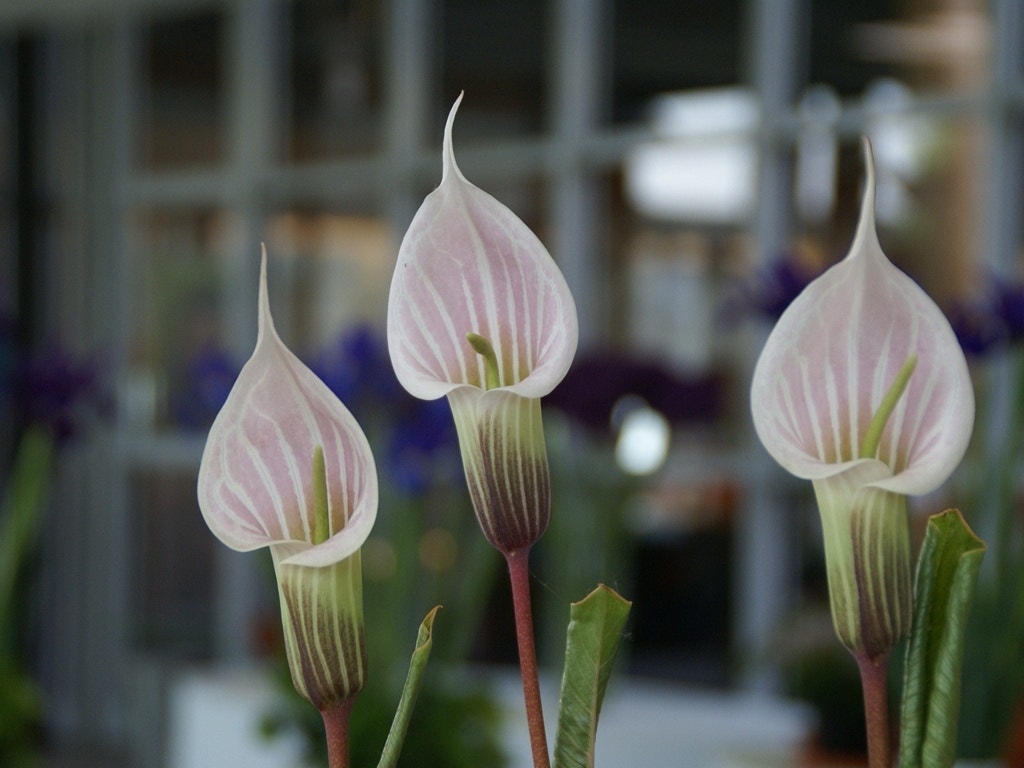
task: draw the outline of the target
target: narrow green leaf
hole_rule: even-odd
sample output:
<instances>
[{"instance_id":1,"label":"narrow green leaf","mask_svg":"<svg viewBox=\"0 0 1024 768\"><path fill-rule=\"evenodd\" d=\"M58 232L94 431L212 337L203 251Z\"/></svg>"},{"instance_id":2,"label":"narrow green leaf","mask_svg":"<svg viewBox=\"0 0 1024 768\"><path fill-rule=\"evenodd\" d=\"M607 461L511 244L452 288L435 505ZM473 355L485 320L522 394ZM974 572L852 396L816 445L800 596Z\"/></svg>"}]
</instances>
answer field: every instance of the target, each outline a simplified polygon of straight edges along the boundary
<instances>
[{"instance_id":1,"label":"narrow green leaf","mask_svg":"<svg viewBox=\"0 0 1024 768\"><path fill-rule=\"evenodd\" d=\"M902 706L900 761L901 768L947 768L954 764L959 713L965 628L974 586L986 546L967 525L958 510L948 510L930 518L917 567L913 626L907 648Z\"/></svg>"},{"instance_id":2,"label":"narrow green leaf","mask_svg":"<svg viewBox=\"0 0 1024 768\"><path fill-rule=\"evenodd\" d=\"M580 602L572 604L567 635L565 663L560 696L557 732L554 753L554 768L593 768L598 719L613 660L632 604L604 585L600 585Z\"/></svg>"},{"instance_id":3,"label":"narrow green leaf","mask_svg":"<svg viewBox=\"0 0 1024 768\"><path fill-rule=\"evenodd\" d=\"M432 644L432 625L440 606L436 606L426 615L419 628L416 645L411 658L409 669L396 713L378 764L378 768L393 768L397 763L409 725L412 713L426 667Z\"/></svg>"},{"instance_id":4,"label":"narrow green leaf","mask_svg":"<svg viewBox=\"0 0 1024 768\"><path fill-rule=\"evenodd\" d=\"M48 433L40 429L28 429L21 439L11 472L0 512L0 628L9 621L19 571L39 532L45 500L49 487L53 456L53 441ZM0 654L4 649L4 643L10 638L0 637Z\"/></svg>"}]
</instances>

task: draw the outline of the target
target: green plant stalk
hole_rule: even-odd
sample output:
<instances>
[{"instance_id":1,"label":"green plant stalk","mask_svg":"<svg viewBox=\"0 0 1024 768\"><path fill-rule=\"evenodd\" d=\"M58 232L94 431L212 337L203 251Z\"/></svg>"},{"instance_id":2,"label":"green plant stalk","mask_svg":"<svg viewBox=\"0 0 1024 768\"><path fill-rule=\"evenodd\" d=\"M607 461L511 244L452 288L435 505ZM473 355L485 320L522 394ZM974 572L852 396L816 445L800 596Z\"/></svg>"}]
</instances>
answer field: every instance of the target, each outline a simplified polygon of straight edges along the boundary
<instances>
[{"instance_id":1,"label":"green plant stalk","mask_svg":"<svg viewBox=\"0 0 1024 768\"><path fill-rule=\"evenodd\" d=\"M520 666L526 711L534 768L550 768L550 759L548 751L539 681L529 581L529 548L508 553L506 557L510 578Z\"/></svg>"},{"instance_id":2,"label":"green plant stalk","mask_svg":"<svg viewBox=\"0 0 1024 768\"><path fill-rule=\"evenodd\" d=\"M553 516L547 531L539 544L547 575L557 582L566 594L585 594L596 583L611 579L618 591L628 591L630 587L629 564L634 544L631 536L626 535L622 511L628 508L630 498L643 487L643 480L622 471L616 464L611 443L592 439L577 431L558 413L545 413L545 429L548 445L552 445L551 459L553 507L562 513ZM542 665L556 666L564 659L567 638L564 601L549 592L541 593L542 625L546 627L539 650Z\"/></svg>"},{"instance_id":3,"label":"green plant stalk","mask_svg":"<svg viewBox=\"0 0 1024 768\"><path fill-rule=\"evenodd\" d=\"M22 436L12 470L7 482L7 487L0 516L0 654L13 652L13 618L11 614L19 571L36 539L41 522L44 503L48 490L54 450L53 440L45 430L30 427Z\"/></svg>"},{"instance_id":4,"label":"green plant stalk","mask_svg":"<svg viewBox=\"0 0 1024 768\"><path fill-rule=\"evenodd\" d=\"M423 517L404 497L389 497L380 506L392 510L385 526L376 526L374 536L380 536L394 547L394 569L384 585L374 584L373 600L378 616L395 617L385 626L379 621L372 630L373 651L376 658L394 659L404 655L408 634L415 628L405 622L414 617L421 600L435 600L433 596L420 594L425 579L419 567L417 545L424 531ZM399 681L395 675L389 675L387 688L394 691Z\"/></svg>"},{"instance_id":5,"label":"green plant stalk","mask_svg":"<svg viewBox=\"0 0 1024 768\"><path fill-rule=\"evenodd\" d=\"M1013 380L1017 384L1009 422L1010 428L1006 442L995 465L999 467L998 474L996 509L998 509L997 528L993 536L993 552L995 564L995 585L999 586L1017 582L1009 575L1013 565L1010 544L1013 540L1012 531L1014 517L1012 512L1013 500L1019 477L1016 471L1020 464L1020 458L1024 449L1024 355L1018 354L1013 367Z\"/></svg>"},{"instance_id":6,"label":"green plant stalk","mask_svg":"<svg viewBox=\"0 0 1024 768\"><path fill-rule=\"evenodd\" d=\"M1002 452L996 530L991 536L992 552L995 562L993 603L991 607L992 616L1000 627L1001 648L990 656L991 670L995 680L1002 678L1013 682L1005 688L999 703L1003 708L1004 729L1009 726L1014 708L1020 704L1021 693L1024 689L1020 681L1024 678L1024 663L1021 652L1024 648L1024 597L1019 545L1020 540L1014 531L1016 520L1016 497L1020 474L1020 458L1024 452L1024 354L1018 352L1014 368L1015 395L1013 402L1012 424L1007 447Z\"/></svg>"},{"instance_id":7,"label":"green plant stalk","mask_svg":"<svg viewBox=\"0 0 1024 768\"><path fill-rule=\"evenodd\" d=\"M39 427L29 427L19 441L0 509L0 664L5 662L15 669L19 668L17 653L15 603L19 576L38 539L49 485L50 472L53 466L54 447L53 438L48 431ZM26 683L31 685L31 679L25 674Z\"/></svg>"},{"instance_id":8,"label":"green plant stalk","mask_svg":"<svg viewBox=\"0 0 1024 768\"><path fill-rule=\"evenodd\" d=\"M408 730L412 712L421 684L432 645L432 632L433 622L440 607L439 605L430 611L421 623L406 680L398 707L377 768L395 768Z\"/></svg>"},{"instance_id":9,"label":"green plant stalk","mask_svg":"<svg viewBox=\"0 0 1024 768\"><path fill-rule=\"evenodd\" d=\"M981 527L990 544L987 564L979 579L978 595L972 612L964 681L964 706L960 731L965 757L991 757L1002 746L1000 742L1008 725L1008 717L1024 689L1019 681L1024 680L1024 592L1018 570L1020 533L1014 530L1016 520L1014 499L1024 445L1024 351L1015 350L1012 359L1008 360L1011 398L1009 416L999 416L994 395L1001 391L987 370L988 406L978 423L998 430L999 441L978 443L980 470L969 492L972 508L985 518Z\"/></svg>"}]
</instances>

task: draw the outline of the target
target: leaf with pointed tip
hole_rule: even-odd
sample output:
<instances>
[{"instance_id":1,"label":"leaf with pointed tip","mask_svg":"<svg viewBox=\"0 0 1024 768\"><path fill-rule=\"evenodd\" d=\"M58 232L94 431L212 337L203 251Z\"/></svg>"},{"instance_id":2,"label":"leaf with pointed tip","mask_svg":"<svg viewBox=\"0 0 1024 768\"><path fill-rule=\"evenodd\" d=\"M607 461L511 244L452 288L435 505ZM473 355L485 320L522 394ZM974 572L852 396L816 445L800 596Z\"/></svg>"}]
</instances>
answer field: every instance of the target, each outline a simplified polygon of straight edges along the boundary
<instances>
[{"instance_id":1,"label":"leaf with pointed tip","mask_svg":"<svg viewBox=\"0 0 1024 768\"><path fill-rule=\"evenodd\" d=\"M918 563L915 588L916 596L913 624L907 649L901 719L900 764L903 768L947 768L954 764L960 702L961 678L966 622L978 571L987 546L967 526L958 510L949 510L930 518Z\"/></svg>"},{"instance_id":2,"label":"leaf with pointed tip","mask_svg":"<svg viewBox=\"0 0 1024 768\"><path fill-rule=\"evenodd\" d=\"M8 623L18 581L18 575L38 534L45 500L48 491L54 451L53 440L46 431L31 427L22 437L8 480L0 517L0 657L11 651L9 643L13 641L13 625Z\"/></svg>"},{"instance_id":3,"label":"leaf with pointed tip","mask_svg":"<svg viewBox=\"0 0 1024 768\"><path fill-rule=\"evenodd\" d=\"M554 768L593 768L598 720L614 657L632 604L606 586L600 585L583 600L571 606L565 661L560 697L558 723L554 753Z\"/></svg>"},{"instance_id":4,"label":"leaf with pointed tip","mask_svg":"<svg viewBox=\"0 0 1024 768\"><path fill-rule=\"evenodd\" d=\"M434 619L441 606L436 606L426 616L420 626L415 647L411 659L407 676L395 716L378 764L378 768L393 768L397 764L408 728L412 713L426 667L432 645L432 630Z\"/></svg>"}]
</instances>

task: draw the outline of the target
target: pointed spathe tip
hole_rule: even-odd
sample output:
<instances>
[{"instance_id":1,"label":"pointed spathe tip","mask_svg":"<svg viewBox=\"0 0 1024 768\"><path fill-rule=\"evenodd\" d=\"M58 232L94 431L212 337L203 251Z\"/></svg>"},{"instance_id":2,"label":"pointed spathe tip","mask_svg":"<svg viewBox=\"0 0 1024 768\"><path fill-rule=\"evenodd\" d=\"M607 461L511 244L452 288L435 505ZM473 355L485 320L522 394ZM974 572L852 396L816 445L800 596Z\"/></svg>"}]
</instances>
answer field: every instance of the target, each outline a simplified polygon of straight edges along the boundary
<instances>
[{"instance_id":1,"label":"pointed spathe tip","mask_svg":"<svg viewBox=\"0 0 1024 768\"><path fill-rule=\"evenodd\" d=\"M862 145L865 169L865 181L859 218L852 246L847 258L852 258L864 250L864 246L873 241L877 244L877 236L875 214L876 185L874 155L870 139L866 136L862 136Z\"/></svg>"},{"instance_id":2,"label":"pointed spathe tip","mask_svg":"<svg viewBox=\"0 0 1024 768\"><path fill-rule=\"evenodd\" d=\"M267 251L265 243L261 243L261 261L258 298L258 317L257 346L263 338L264 334L266 328L273 330L273 321L270 313L267 283Z\"/></svg>"},{"instance_id":3,"label":"pointed spathe tip","mask_svg":"<svg viewBox=\"0 0 1024 768\"><path fill-rule=\"evenodd\" d=\"M443 144L443 165L442 182L448 177L449 169L458 176L463 177L455 161L453 147L453 141L452 137L453 133L454 120L464 95L464 91L460 91L449 113L446 123Z\"/></svg>"},{"instance_id":4,"label":"pointed spathe tip","mask_svg":"<svg viewBox=\"0 0 1024 768\"><path fill-rule=\"evenodd\" d=\"M875 163L872 144L870 138L866 135L864 135L861 142L865 168L865 185L862 203L862 208L869 208L868 203L870 200L870 207L873 214L876 187L875 172Z\"/></svg>"}]
</instances>

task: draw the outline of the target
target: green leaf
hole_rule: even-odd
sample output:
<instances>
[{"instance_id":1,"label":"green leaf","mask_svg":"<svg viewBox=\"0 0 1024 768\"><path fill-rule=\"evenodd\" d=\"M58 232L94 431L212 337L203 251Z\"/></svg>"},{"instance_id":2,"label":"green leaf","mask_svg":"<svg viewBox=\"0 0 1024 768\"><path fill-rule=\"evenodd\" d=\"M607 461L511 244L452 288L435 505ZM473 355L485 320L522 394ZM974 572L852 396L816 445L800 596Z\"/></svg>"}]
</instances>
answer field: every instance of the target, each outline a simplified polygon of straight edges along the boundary
<instances>
[{"instance_id":1,"label":"green leaf","mask_svg":"<svg viewBox=\"0 0 1024 768\"><path fill-rule=\"evenodd\" d=\"M15 658L0 656L0 757L4 758L4 766L8 765L7 759L14 757L11 761L14 765L21 765L17 758L19 754L26 757L32 753L35 746L34 738L43 713L42 695L39 688Z\"/></svg>"},{"instance_id":2,"label":"green leaf","mask_svg":"<svg viewBox=\"0 0 1024 768\"><path fill-rule=\"evenodd\" d=\"M49 487L53 456L53 442L48 433L40 429L28 429L21 438L0 511L0 626L10 631L12 605L14 600L20 568L36 540ZM0 653L5 652L5 644L11 638L0 634Z\"/></svg>"},{"instance_id":3,"label":"green leaf","mask_svg":"<svg viewBox=\"0 0 1024 768\"><path fill-rule=\"evenodd\" d=\"M409 725L412 712L427 664L432 644L432 625L440 606L436 606L426 616L420 625L406 680L395 716L378 764L378 768L393 768L397 763Z\"/></svg>"},{"instance_id":4,"label":"green leaf","mask_svg":"<svg viewBox=\"0 0 1024 768\"><path fill-rule=\"evenodd\" d=\"M580 602L572 604L567 637L565 663L560 696L557 732L554 753L554 768L593 767L597 724L613 661L631 604L605 585L600 585Z\"/></svg>"},{"instance_id":5,"label":"green leaf","mask_svg":"<svg viewBox=\"0 0 1024 768\"><path fill-rule=\"evenodd\" d=\"M906 656L901 723L900 764L902 768L946 768L953 765L955 758L966 621L978 572L986 547L967 525L958 510L948 510L930 518L917 567L914 618Z\"/></svg>"}]
</instances>

